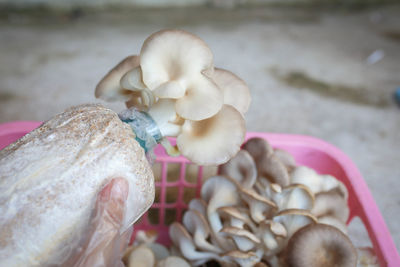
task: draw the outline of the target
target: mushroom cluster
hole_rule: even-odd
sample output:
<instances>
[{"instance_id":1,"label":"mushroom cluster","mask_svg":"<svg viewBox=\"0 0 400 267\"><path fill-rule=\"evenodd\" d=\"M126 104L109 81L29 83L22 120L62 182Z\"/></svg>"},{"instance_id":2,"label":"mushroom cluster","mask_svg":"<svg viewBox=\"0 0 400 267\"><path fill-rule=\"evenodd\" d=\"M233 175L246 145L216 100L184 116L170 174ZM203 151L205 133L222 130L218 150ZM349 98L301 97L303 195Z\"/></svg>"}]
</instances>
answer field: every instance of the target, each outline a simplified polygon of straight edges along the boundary
<instances>
[{"instance_id":1,"label":"mushroom cluster","mask_svg":"<svg viewBox=\"0 0 400 267\"><path fill-rule=\"evenodd\" d=\"M157 233L150 231L138 231L136 234L135 242L125 250L123 262L126 267L190 267L189 263L181 257L175 256L164 246L160 244L155 242L157 238Z\"/></svg>"},{"instance_id":2,"label":"mushroom cluster","mask_svg":"<svg viewBox=\"0 0 400 267\"><path fill-rule=\"evenodd\" d=\"M145 40L139 55L127 57L109 72L97 85L95 93L96 97L109 101L123 100L128 108L132 108L147 112L156 123L163 138L161 142L166 148L168 152L174 154L177 150L193 162L203 165L220 164L224 163L237 153L244 140L245 132L245 122L243 116L250 104L250 95L249 90L245 82L229 71L214 67L212 54L210 49L203 40L192 34L181 30L163 30L153 34ZM177 147L172 147L167 141L166 136L177 137Z\"/></svg>"},{"instance_id":3,"label":"mushroom cluster","mask_svg":"<svg viewBox=\"0 0 400 267\"><path fill-rule=\"evenodd\" d=\"M202 186L200 199L193 199L189 204L188 211L184 214L182 223L175 222L170 227L170 236L174 245L183 257L196 267L210 261L217 261L223 266L357 266L357 252L347 235L346 222L349 215L347 204L348 191L342 182L329 175L320 175L310 168L296 165L294 158L285 151L272 148L265 139L255 138L246 142L236 156L226 163L220 166L219 175L209 178Z\"/></svg>"}]
</instances>

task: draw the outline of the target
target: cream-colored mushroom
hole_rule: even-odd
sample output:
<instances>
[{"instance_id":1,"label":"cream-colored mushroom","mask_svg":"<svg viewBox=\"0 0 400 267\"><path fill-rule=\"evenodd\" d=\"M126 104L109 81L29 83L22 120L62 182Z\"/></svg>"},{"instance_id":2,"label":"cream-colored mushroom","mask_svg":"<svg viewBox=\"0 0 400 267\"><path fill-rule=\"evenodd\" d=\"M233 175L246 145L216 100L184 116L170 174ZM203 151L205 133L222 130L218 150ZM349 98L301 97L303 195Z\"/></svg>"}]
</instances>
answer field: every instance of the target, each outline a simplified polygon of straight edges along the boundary
<instances>
[{"instance_id":1,"label":"cream-colored mushroom","mask_svg":"<svg viewBox=\"0 0 400 267\"><path fill-rule=\"evenodd\" d=\"M230 226L226 227L224 227L220 232L229 237L233 239L235 243L237 248L241 251L248 251L254 249L257 245L261 243L260 239L256 236L250 232L244 229Z\"/></svg>"},{"instance_id":2,"label":"cream-colored mushroom","mask_svg":"<svg viewBox=\"0 0 400 267\"><path fill-rule=\"evenodd\" d=\"M179 257L174 256L170 256L163 260L158 262L156 266L159 267L190 267L190 264L183 259Z\"/></svg>"},{"instance_id":3,"label":"cream-colored mushroom","mask_svg":"<svg viewBox=\"0 0 400 267\"><path fill-rule=\"evenodd\" d=\"M207 217L212 231L212 235L216 240L220 247L226 250L230 250L234 247L232 243L228 239L222 237L219 233L223 226L221 219L218 212L218 208L226 206L232 206L237 205L240 201L239 195L236 191L236 187L233 183L222 176L215 176L208 179L203 185L201 191L201 196L203 200L207 202Z\"/></svg>"},{"instance_id":4,"label":"cream-colored mushroom","mask_svg":"<svg viewBox=\"0 0 400 267\"><path fill-rule=\"evenodd\" d=\"M237 184L246 188L251 188L256 181L257 177L257 171L255 163L253 159L248 152L244 150L240 150L237 154L226 163L219 167L219 171L220 175L223 175L233 180Z\"/></svg>"},{"instance_id":5,"label":"cream-colored mushroom","mask_svg":"<svg viewBox=\"0 0 400 267\"><path fill-rule=\"evenodd\" d=\"M212 78L220 89L222 90L223 94L223 98L224 104L228 104L234 107L243 114L247 112L250 104L251 98L248 87L247 87L246 83L230 71L219 68L215 68Z\"/></svg>"},{"instance_id":6,"label":"cream-colored mushroom","mask_svg":"<svg viewBox=\"0 0 400 267\"><path fill-rule=\"evenodd\" d=\"M211 231L205 218L202 214L195 210L189 210L184 213L183 219L183 224L190 234L192 234L195 245L201 250L213 252L217 253L221 253L222 251L220 248L214 245L207 241L210 235L210 231Z\"/></svg>"},{"instance_id":7,"label":"cream-colored mushroom","mask_svg":"<svg viewBox=\"0 0 400 267\"><path fill-rule=\"evenodd\" d=\"M284 259L287 266L300 267L332 267L336 266L347 267L355 267L357 264L357 252L349 238L336 228L325 224L311 224L306 226L295 233L290 240L284 254L285 255Z\"/></svg>"},{"instance_id":8,"label":"cream-colored mushroom","mask_svg":"<svg viewBox=\"0 0 400 267\"><path fill-rule=\"evenodd\" d=\"M124 89L120 84L120 80L126 72L140 65L140 57L133 55L127 57L119 63L103 77L101 81L97 85L95 91L95 96L104 100L109 101L115 101L122 100L126 101L130 99L133 93L132 91ZM140 94L137 94L136 97L140 96Z\"/></svg>"},{"instance_id":9,"label":"cream-colored mushroom","mask_svg":"<svg viewBox=\"0 0 400 267\"><path fill-rule=\"evenodd\" d=\"M134 242L135 245L147 244L154 243L156 240L158 236L158 232L154 230L150 230L146 231L142 230L138 230L140 231L137 231L136 236Z\"/></svg>"},{"instance_id":10,"label":"cream-colored mushroom","mask_svg":"<svg viewBox=\"0 0 400 267\"><path fill-rule=\"evenodd\" d=\"M218 255L214 253L208 252L201 252L197 251L192 238L185 228L180 224L175 222L169 226L169 235L172 241L176 247L178 247L183 256L187 259L192 261L195 260L203 260L218 259Z\"/></svg>"},{"instance_id":11,"label":"cream-colored mushroom","mask_svg":"<svg viewBox=\"0 0 400 267\"><path fill-rule=\"evenodd\" d=\"M245 122L240 112L228 105L224 105L220 111L214 116L208 119L200 121L194 121L186 120L182 127L182 132L177 138L177 145L182 154L186 156L189 159L201 165L212 165L225 163L227 161L238 152L245 136Z\"/></svg>"},{"instance_id":12,"label":"cream-colored mushroom","mask_svg":"<svg viewBox=\"0 0 400 267\"><path fill-rule=\"evenodd\" d=\"M136 66L127 72L121 77L120 82L121 87L129 90L136 91L144 90L147 86L143 83L142 76L141 66L138 64Z\"/></svg>"},{"instance_id":13,"label":"cream-colored mushroom","mask_svg":"<svg viewBox=\"0 0 400 267\"><path fill-rule=\"evenodd\" d=\"M128 263L129 261L128 267L139 267L150 266L154 266L155 262L155 258L154 254L151 249L145 246L140 246L136 248L135 248L129 255Z\"/></svg>"},{"instance_id":14,"label":"cream-colored mushroom","mask_svg":"<svg viewBox=\"0 0 400 267\"><path fill-rule=\"evenodd\" d=\"M176 110L180 117L191 120L203 120L216 114L220 109L223 103L223 96L222 92L214 82L209 78L213 71L213 57L211 51L205 43L199 38L187 32L179 30L164 30L155 33L145 40L140 52L142 76L143 83L160 98L177 98L176 106Z\"/></svg>"},{"instance_id":15,"label":"cream-colored mushroom","mask_svg":"<svg viewBox=\"0 0 400 267\"><path fill-rule=\"evenodd\" d=\"M176 136L180 134L182 130L182 125L183 121L180 121L175 111L174 106L174 101L169 99L163 99L157 101L152 107L152 108L148 110L148 113L155 122L161 133L163 137L170 136Z\"/></svg>"},{"instance_id":16,"label":"cream-colored mushroom","mask_svg":"<svg viewBox=\"0 0 400 267\"><path fill-rule=\"evenodd\" d=\"M253 190L252 189L240 188L241 197L242 197L244 201L248 204L250 211L251 218L257 223L258 223L268 218L275 212L277 208L276 204L272 201L258 194Z\"/></svg>"}]
</instances>

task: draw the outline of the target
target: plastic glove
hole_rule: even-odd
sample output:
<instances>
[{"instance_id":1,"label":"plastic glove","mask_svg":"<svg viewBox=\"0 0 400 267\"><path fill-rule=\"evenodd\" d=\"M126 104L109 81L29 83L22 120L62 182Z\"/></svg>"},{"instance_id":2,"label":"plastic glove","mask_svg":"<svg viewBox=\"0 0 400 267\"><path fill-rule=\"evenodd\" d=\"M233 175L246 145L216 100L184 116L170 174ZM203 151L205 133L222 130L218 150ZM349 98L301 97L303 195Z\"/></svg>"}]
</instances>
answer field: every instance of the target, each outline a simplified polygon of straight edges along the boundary
<instances>
[{"instance_id":1,"label":"plastic glove","mask_svg":"<svg viewBox=\"0 0 400 267\"><path fill-rule=\"evenodd\" d=\"M61 266L89 267L110 266L124 266L121 260L125 249L128 245L134 227L132 227L124 233L120 233L125 212L125 205L128 194L129 188L128 182L124 179L120 178L116 178L107 184L98 195L95 208L94 213L91 219L87 237L82 241L80 246L74 249L67 261L61 264Z\"/></svg>"}]
</instances>

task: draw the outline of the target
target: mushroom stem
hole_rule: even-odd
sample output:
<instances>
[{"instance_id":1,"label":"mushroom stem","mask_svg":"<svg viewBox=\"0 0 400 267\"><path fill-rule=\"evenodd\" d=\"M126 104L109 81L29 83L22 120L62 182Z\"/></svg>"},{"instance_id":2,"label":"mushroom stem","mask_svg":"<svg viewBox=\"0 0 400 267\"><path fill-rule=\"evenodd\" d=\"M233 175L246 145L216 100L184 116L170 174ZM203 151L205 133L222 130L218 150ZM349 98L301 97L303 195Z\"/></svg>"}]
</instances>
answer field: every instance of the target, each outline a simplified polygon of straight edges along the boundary
<instances>
[{"instance_id":1,"label":"mushroom stem","mask_svg":"<svg viewBox=\"0 0 400 267\"><path fill-rule=\"evenodd\" d=\"M167 153L173 155L178 154L178 150L172 146L168 146L168 142L165 141L164 137L169 136L177 136L181 131L181 125L180 125L174 121L178 121L174 108L174 100L160 100L155 104L153 105L151 109L146 112L132 108L122 111L119 115L120 119L131 127L136 136L136 139L146 152L150 150L159 143L162 143L166 148Z\"/></svg>"}]
</instances>

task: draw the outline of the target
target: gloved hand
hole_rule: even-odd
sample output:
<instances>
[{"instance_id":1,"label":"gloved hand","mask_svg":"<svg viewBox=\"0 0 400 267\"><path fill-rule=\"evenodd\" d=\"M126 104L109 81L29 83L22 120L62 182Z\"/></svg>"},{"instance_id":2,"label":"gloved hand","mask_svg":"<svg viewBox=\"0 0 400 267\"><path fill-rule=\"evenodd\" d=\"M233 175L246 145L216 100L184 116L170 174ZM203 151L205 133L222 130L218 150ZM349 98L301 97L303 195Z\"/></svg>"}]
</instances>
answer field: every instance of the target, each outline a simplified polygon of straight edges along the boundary
<instances>
[{"instance_id":1,"label":"gloved hand","mask_svg":"<svg viewBox=\"0 0 400 267\"><path fill-rule=\"evenodd\" d=\"M124 179L120 178L116 178L107 184L98 195L94 212L90 222L89 233L82 241L78 248L75 248L73 252L66 262L62 263L62 266L87 267L97 267L101 266L108 267L120 267L124 266L121 260L125 249L128 245L134 227L132 227L123 233L120 233L125 212L125 205L128 194L129 188L128 182Z\"/></svg>"}]
</instances>

